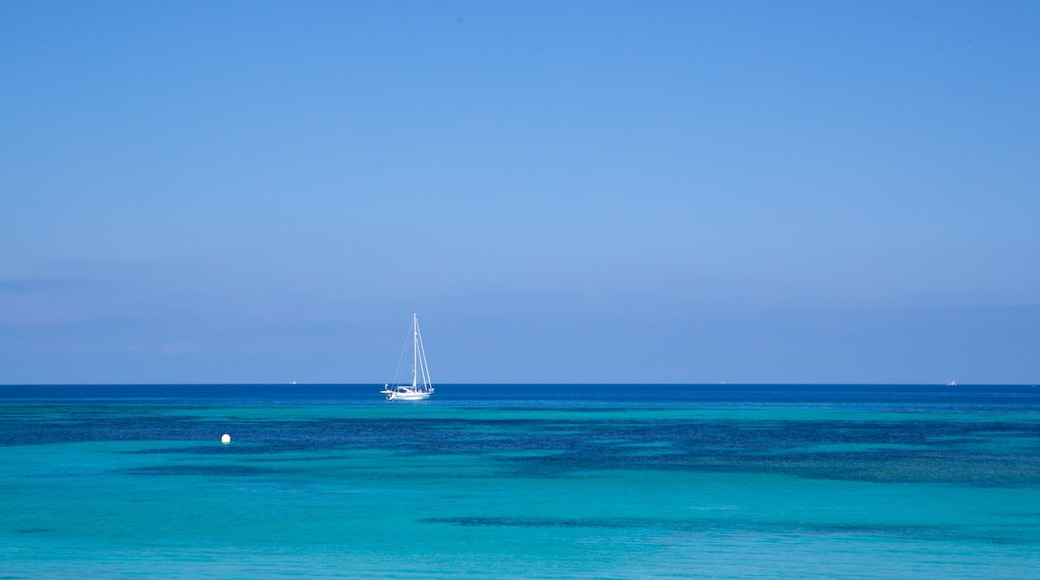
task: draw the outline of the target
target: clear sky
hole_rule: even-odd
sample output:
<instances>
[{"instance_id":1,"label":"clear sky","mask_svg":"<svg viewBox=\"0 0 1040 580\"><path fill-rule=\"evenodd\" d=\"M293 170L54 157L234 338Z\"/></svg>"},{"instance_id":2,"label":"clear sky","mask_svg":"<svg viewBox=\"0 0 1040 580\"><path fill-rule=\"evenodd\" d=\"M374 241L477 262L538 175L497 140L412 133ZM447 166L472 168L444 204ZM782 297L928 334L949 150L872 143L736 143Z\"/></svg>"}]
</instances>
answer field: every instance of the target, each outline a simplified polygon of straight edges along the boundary
<instances>
[{"instance_id":1,"label":"clear sky","mask_svg":"<svg viewBox=\"0 0 1040 580\"><path fill-rule=\"evenodd\" d=\"M434 382L669 382L1040 383L1040 2L590 2L125 2L0 1L0 383L383 382L392 378L414 311L419 313Z\"/></svg>"}]
</instances>

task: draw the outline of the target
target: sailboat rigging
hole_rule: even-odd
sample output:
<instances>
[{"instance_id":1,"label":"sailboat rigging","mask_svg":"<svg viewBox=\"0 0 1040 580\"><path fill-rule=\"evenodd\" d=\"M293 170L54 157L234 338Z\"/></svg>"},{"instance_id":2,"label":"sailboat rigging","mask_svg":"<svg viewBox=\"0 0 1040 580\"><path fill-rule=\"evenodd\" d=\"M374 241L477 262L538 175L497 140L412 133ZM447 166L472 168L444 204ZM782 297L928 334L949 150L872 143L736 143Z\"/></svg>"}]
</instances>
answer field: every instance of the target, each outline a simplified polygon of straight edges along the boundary
<instances>
[{"instance_id":1,"label":"sailboat rigging","mask_svg":"<svg viewBox=\"0 0 1040 580\"><path fill-rule=\"evenodd\" d=\"M416 314L413 313L413 368L411 385L406 385L386 383L381 393L386 395L387 400L395 400L412 401L429 399L434 390L430 376Z\"/></svg>"}]
</instances>

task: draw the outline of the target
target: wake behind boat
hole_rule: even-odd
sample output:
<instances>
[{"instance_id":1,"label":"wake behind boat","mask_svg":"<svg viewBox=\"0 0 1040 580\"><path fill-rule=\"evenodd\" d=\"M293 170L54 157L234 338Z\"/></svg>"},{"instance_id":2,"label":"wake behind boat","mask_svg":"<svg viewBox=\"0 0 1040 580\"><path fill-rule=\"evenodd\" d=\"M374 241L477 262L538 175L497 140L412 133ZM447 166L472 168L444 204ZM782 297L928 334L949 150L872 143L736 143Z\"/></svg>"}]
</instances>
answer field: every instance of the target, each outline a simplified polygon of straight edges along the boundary
<instances>
[{"instance_id":1,"label":"wake behind boat","mask_svg":"<svg viewBox=\"0 0 1040 580\"><path fill-rule=\"evenodd\" d=\"M412 401L429 399L434 390L430 376L416 314L413 313L413 353L412 380L411 385L394 384L386 383L381 393L385 394L387 399L391 401L395 400Z\"/></svg>"}]
</instances>

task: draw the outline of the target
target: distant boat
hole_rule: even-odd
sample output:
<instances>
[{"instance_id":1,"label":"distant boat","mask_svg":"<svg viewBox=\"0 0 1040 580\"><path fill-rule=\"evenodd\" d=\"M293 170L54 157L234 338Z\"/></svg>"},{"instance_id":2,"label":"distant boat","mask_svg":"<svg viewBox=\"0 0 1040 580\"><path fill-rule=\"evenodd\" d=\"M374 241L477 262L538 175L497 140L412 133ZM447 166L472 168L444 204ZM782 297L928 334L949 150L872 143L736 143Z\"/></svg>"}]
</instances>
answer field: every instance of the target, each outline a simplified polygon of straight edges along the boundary
<instances>
[{"instance_id":1,"label":"distant boat","mask_svg":"<svg viewBox=\"0 0 1040 580\"><path fill-rule=\"evenodd\" d=\"M434 390L430 376L425 353L417 319L417 315L413 313L413 376L411 385L403 385L386 383L381 393L386 395L387 400L393 400L412 401L429 399Z\"/></svg>"},{"instance_id":2,"label":"distant boat","mask_svg":"<svg viewBox=\"0 0 1040 580\"><path fill-rule=\"evenodd\" d=\"M955 386L957 385L956 381L951 381L947 383L947 386Z\"/></svg>"}]
</instances>

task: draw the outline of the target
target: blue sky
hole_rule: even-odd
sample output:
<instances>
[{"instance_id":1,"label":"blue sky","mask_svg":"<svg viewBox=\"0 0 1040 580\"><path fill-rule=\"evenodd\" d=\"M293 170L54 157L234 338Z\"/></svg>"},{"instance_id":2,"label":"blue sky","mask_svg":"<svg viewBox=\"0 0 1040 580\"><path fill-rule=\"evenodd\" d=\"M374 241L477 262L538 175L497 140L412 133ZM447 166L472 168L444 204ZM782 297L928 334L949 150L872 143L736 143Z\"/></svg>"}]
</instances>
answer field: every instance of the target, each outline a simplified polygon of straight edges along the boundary
<instances>
[{"instance_id":1,"label":"blue sky","mask_svg":"<svg viewBox=\"0 0 1040 580\"><path fill-rule=\"evenodd\" d=\"M391 379L414 311L419 313L435 382L671 382L1040 383L1040 5L1034 2L0 2L0 383L373 382Z\"/></svg>"}]
</instances>

